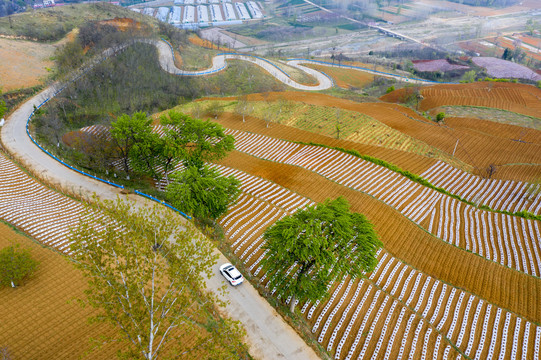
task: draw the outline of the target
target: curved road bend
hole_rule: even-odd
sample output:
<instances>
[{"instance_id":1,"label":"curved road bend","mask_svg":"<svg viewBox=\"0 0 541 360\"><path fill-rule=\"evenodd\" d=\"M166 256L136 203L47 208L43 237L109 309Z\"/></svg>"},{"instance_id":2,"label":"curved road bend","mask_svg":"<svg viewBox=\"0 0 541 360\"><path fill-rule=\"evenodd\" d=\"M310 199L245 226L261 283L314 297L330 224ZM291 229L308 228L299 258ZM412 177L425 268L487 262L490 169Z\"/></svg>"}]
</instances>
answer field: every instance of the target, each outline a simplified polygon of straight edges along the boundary
<instances>
[{"instance_id":1,"label":"curved road bend","mask_svg":"<svg viewBox=\"0 0 541 360\"><path fill-rule=\"evenodd\" d=\"M247 332L246 341L250 348L250 353L257 359L319 359L316 354L267 302L249 283L245 282L237 288L231 288L229 292L223 299L229 302L226 308L226 313L233 319L241 321ZM63 188L85 196L96 194L101 198L114 199L120 194L120 189L100 182L71 170L53 159L41 151L29 138L26 133L26 121L33 110L33 105L37 106L55 92L52 87L46 89L26 102L7 118L6 124L1 128L1 135L3 143L10 153L20 160L28 170ZM228 261L222 254L218 263L214 267L214 276L206 282L209 289L217 293L225 281L218 271L219 264ZM131 196L137 203L141 204L147 202L144 198Z\"/></svg>"},{"instance_id":2,"label":"curved road bend","mask_svg":"<svg viewBox=\"0 0 541 360\"><path fill-rule=\"evenodd\" d=\"M302 68L295 64L295 66L315 77L318 81L318 85L311 86L300 84L290 78L276 66L268 62L256 57L239 54L224 54L215 56L212 61L212 66L208 69L196 71L190 71L182 70L176 67L169 45L162 41L151 40L145 42L150 43L156 46L158 50L160 64L163 70L173 74L183 76L200 76L205 75L211 72L216 72L225 68L227 59L241 60L255 64L259 66L273 76L279 81L289 86L299 90L309 91L324 90L333 86L332 81L322 73L312 69Z\"/></svg>"}]
</instances>

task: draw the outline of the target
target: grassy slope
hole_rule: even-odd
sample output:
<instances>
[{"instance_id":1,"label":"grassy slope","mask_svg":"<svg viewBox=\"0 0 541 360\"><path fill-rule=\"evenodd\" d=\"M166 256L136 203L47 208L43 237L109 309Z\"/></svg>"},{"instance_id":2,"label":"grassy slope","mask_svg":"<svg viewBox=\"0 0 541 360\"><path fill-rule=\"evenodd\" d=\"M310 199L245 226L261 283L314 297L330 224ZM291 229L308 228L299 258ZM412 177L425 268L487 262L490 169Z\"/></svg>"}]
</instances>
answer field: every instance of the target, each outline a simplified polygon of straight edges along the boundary
<instances>
[{"instance_id":1,"label":"grassy slope","mask_svg":"<svg viewBox=\"0 0 541 360\"><path fill-rule=\"evenodd\" d=\"M106 3L97 3L93 4L76 4L58 7L33 10L11 16L11 27L9 17L0 17L0 34L11 36L22 36L43 41L49 41L58 40L74 28L89 20L98 20L109 19L117 17L128 17L151 24L157 25L157 21L151 17L138 14L128 9Z\"/></svg>"}]
</instances>

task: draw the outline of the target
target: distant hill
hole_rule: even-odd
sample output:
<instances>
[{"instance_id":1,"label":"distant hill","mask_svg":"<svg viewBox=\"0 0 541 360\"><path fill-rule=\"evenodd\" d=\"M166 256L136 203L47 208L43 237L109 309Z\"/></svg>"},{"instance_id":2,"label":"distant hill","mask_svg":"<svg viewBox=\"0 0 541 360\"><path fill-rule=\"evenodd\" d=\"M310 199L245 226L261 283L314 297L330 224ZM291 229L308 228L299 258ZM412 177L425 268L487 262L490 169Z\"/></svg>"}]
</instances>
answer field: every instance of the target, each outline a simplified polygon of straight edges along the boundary
<instances>
[{"instance_id":1,"label":"distant hill","mask_svg":"<svg viewBox=\"0 0 541 360\"><path fill-rule=\"evenodd\" d=\"M30 40L43 41L56 41L61 39L70 31L74 28L89 20L98 20L111 19L116 17L123 18L131 18L146 23L156 25L157 23L155 19L134 12L126 8L104 2L99 3L85 4L73 4L62 6L45 8L32 10L21 13L17 13L7 17L0 17L0 35L11 37L22 37Z\"/></svg>"}]
</instances>

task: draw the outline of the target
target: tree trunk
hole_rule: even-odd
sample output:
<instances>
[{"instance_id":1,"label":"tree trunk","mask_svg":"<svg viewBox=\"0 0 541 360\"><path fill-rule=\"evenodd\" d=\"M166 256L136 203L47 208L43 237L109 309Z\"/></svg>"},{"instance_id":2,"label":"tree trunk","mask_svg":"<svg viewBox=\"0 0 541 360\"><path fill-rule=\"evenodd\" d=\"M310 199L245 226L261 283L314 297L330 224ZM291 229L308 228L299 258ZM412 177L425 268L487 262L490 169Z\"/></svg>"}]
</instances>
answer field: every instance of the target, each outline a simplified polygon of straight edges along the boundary
<instances>
[{"instance_id":1,"label":"tree trunk","mask_svg":"<svg viewBox=\"0 0 541 360\"><path fill-rule=\"evenodd\" d=\"M294 312L294 311L296 304L296 299L295 295L293 295L290 301L290 310L293 314Z\"/></svg>"}]
</instances>

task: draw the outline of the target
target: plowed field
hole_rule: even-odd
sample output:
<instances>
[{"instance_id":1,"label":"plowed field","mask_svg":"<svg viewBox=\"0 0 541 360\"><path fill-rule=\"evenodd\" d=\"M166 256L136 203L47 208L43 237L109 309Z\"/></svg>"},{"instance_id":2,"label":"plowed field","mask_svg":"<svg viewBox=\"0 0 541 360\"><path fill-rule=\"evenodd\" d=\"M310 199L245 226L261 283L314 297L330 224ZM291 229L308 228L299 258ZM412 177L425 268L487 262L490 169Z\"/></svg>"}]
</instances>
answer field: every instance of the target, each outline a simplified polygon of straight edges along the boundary
<instances>
[{"instance_id":1,"label":"plowed field","mask_svg":"<svg viewBox=\"0 0 541 360\"><path fill-rule=\"evenodd\" d=\"M365 72L344 68L338 68L332 67L313 64L307 64L303 65L325 73L331 77L339 87L346 88L362 88L373 81L375 76L371 74Z\"/></svg>"},{"instance_id":2,"label":"plowed field","mask_svg":"<svg viewBox=\"0 0 541 360\"><path fill-rule=\"evenodd\" d=\"M99 332L108 335L113 335L113 329L103 324L88 324L85 319L94 313L90 308L83 309L76 302L68 303L72 299L84 297L83 291L86 287L86 281L80 272L74 268L64 256L45 248L27 237L17 233L4 223L0 223L0 248L14 244L30 250L33 258L39 261L39 268L34 277L17 289L7 288L0 289L0 319L0 347L7 347L13 359L73 359L83 355L90 345L89 340ZM112 359L115 355L116 347L107 346L91 355L93 359Z\"/></svg>"},{"instance_id":3,"label":"plowed field","mask_svg":"<svg viewBox=\"0 0 541 360\"><path fill-rule=\"evenodd\" d=\"M293 193L288 195L267 179L305 196L311 194L313 200L320 201L328 197L345 196L351 201L353 210L365 213L373 223L385 244L385 250L380 252L378 268L363 281L338 280L330 290L328 299L322 302L299 304L300 310L305 316L319 342L339 359L378 357L385 358L396 358L401 356L438 358L462 355L488 357L496 356L515 357L518 350L523 357L537 355L533 333L541 330L524 319L525 312L519 317L483 300L487 295L491 298L516 281L521 282L527 278L514 279L515 273L493 263L489 264L477 257L478 263L471 263L475 256L452 247L438 248L442 243L399 215L396 211L374 199L325 179L302 168L258 159L240 152L235 152L222 162L227 167L221 167L221 172L242 178L244 194L238 204L220 221L235 253L242 259L248 271L266 281L259 264L263 255L261 235L265 228L295 208L279 205L285 203L302 205L303 200ZM501 284L497 291L481 290L486 281ZM472 285L482 292L481 296L459 290ZM276 158L286 156L284 152L276 151ZM518 303L515 298L505 303ZM251 177L246 172L263 178ZM297 148L290 148L294 155ZM490 280L484 276L497 277Z\"/></svg>"},{"instance_id":4,"label":"plowed field","mask_svg":"<svg viewBox=\"0 0 541 360\"><path fill-rule=\"evenodd\" d=\"M420 110L428 110L446 105L458 105L491 107L515 112L536 117L541 117L541 89L529 85L510 83L486 82L475 82L477 83L453 85L440 85L430 86L422 89L421 93L424 98L420 104ZM392 102L398 102L403 94L405 90L400 89L382 97L381 100Z\"/></svg>"},{"instance_id":5,"label":"plowed field","mask_svg":"<svg viewBox=\"0 0 541 360\"><path fill-rule=\"evenodd\" d=\"M500 169L494 176L498 178L527 181L536 180L541 162L541 132L533 129L525 129L520 127L476 119L449 118L441 125L420 116L409 108L400 105L379 103L358 103L321 94L311 94L299 92L291 93L271 93L265 97L257 94L250 96L248 100L265 101L284 99L284 97L289 101L328 107L337 107L350 111L360 112L369 116L394 130L406 135L418 142L405 142L401 139L400 144L390 143L396 148L408 152L442 159L466 170L484 176L489 165L494 164ZM366 154L381 158L415 172L415 163L421 162L418 157L413 158L409 165L404 164L396 152L392 155L384 155L380 149L346 143L338 144L335 140L306 133L302 135L293 129L272 123L268 129L255 130L274 137L298 141L317 142L329 145L356 149ZM366 129L368 135L363 137L365 130L351 134L348 139L385 146L386 138L370 133L370 129ZM236 128L240 125L229 114L226 126ZM533 87L519 84L503 84L507 85L520 85L518 88L525 97L525 90L535 89ZM241 126L250 126L260 124L252 119ZM425 144L426 148L420 148L418 144ZM453 150L457 161L452 158ZM371 142L369 135L377 142ZM301 135L298 139L294 134ZM538 103L541 108L541 99Z\"/></svg>"}]
</instances>

